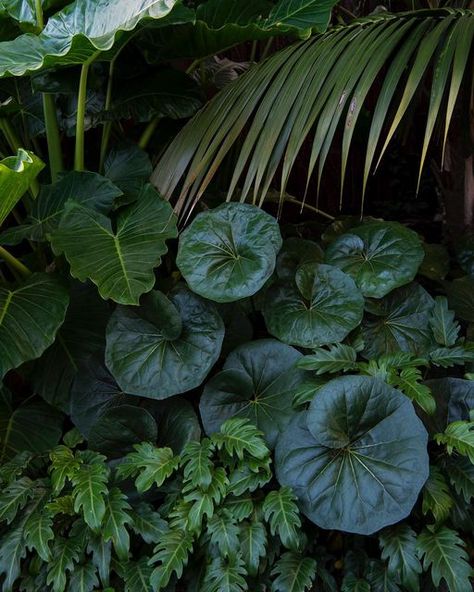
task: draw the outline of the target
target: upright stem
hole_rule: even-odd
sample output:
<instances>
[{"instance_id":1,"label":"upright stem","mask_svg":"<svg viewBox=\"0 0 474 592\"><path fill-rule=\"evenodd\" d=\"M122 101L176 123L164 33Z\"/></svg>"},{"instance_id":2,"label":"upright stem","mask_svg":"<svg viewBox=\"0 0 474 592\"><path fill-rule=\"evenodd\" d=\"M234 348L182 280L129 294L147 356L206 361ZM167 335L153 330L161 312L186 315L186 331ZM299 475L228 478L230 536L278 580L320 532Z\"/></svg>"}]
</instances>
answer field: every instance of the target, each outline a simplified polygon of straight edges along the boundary
<instances>
[{"instance_id":1,"label":"upright stem","mask_svg":"<svg viewBox=\"0 0 474 592\"><path fill-rule=\"evenodd\" d=\"M53 183L57 181L58 175L64 168L63 161L59 129L57 118L56 106L53 95L48 93L43 93L43 107L45 122L51 177Z\"/></svg>"},{"instance_id":2,"label":"upright stem","mask_svg":"<svg viewBox=\"0 0 474 592\"><path fill-rule=\"evenodd\" d=\"M104 164L112 127L112 120L107 120L104 124L102 134L100 151L99 172L102 173L103 171ZM112 100L112 92L114 72L115 58L110 61L107 89L104 108L106 113L110 108Z\"/></svg>"},{"instance_id":3,"label":"upright stem","mask_svg":"<svg viewBox=\"0 0 474 592\"><path fill-rule=\"evenodd\" d=\"M141 149L145 150L146 149L151 138L152 137L161 118L158 116L151 120L146 127L141 136L139 140L138 145Z\"/></svg>"},{"instance_id":4,"label":"upright stem","mask_svg":"<svg viewBox=\"0 0 474 592\"><path fill-rule=\"evenodd\" d=\"M0 257L14 270L20 273L22 276L27 277L32 273L24 264L2 247L0 247Z\"/></svg>"},{"instance_id":5,"label":"upright stem","mask_svg":"<svg viewBox=\"0 0 474 592\"><path fill-rule=\"evenodd\" d=\"M40 31L44 28L44 22L42 5L41 0L35 0L35 8L37 24Z\"/></svg>"},{"instance_id":6,"label":"upright stem","mask_svg":"<svg viewBox=\"0 0 474 592\"><path fill-rule=\"evenodd\" d=\"M76 128L75 158L74 163L74 167L76 171L80 171L84 170L84 143L85 121L86 104L87 94L87 81L90 65L95 57L94 55L82 65L79 86L78 94Z\"/></svg>"}]
</instances>

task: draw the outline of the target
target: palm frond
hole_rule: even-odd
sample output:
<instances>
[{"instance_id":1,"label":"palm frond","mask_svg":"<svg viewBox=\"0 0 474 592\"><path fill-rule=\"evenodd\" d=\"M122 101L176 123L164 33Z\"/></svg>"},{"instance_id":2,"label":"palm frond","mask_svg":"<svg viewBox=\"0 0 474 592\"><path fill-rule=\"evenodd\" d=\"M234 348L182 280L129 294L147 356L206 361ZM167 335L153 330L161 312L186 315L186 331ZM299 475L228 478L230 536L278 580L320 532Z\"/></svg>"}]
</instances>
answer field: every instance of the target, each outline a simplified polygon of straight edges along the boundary
<instances>
[{"instance_id":1,"label":"palm frond","mask_svg":"<svg viewBox=\"0 0 474 592\"><path fill-rule=\"evenodd\" d=\"M446 8L395 14L378 14L335 29L284 49L253 68L221 92L188 123L168 147L153 173L152 180L163 195L169 199L176 197L176 211L183 217L189 215L233 146L239 142L238 155L226 197L231 200L238 186L241 201L251 200L254 204L261 205L278 172L280 197L282 201L296 159L306 139L313 137L307 172L306 188L317 168L318 189L330 148L335 142L336 132L343 122L341 158L341 200L344 178L355 127L370 90L378 89L368 136L362 185L363 197L369 176L377 167L395 133L430 72L432 72L430 96L419 170L420 176L437 121L444 117L443 152L456 101L464 79L471 70L474 29L474 10Z\"/></svg>"}]
</instances>

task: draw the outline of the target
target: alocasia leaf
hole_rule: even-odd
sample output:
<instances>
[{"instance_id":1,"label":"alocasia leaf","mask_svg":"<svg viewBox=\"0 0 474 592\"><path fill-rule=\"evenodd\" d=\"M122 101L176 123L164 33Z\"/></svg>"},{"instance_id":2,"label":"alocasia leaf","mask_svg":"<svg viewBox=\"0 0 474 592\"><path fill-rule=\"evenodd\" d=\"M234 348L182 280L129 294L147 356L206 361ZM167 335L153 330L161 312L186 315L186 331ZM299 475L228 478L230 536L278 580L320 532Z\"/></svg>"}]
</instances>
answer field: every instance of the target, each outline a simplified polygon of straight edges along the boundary
<instances>
[{"instance_id":1,"label":"alocasia leaf","mask_svg":"<svg viewBox=\"0 0 474 592\"><path fill-rule=\"evenodd\" d=\"M178 0L130 0L123 4L110 3L109 0L77 0L49 19L43 31L37 36L30 34L22 35L12 41L7 41L0 44L0 77L7 75L21 76L29 72L62 64L81 64L97 54L111 49L119 32L133 30L142 19L147 18L159 19L165 17L171 10Z\"/></svg>"},{"instance_id":2,"label":"alocasia leaf","mask_svg":"<svg viewBox=\"0 0 474 592\"><path fill-rule=\"evenodd\" d=\"M263 286L275 269L276 256L281 246L282 241L277 221L271 216L255 206L230 202L211 211L200 213L180 237L177 265L191 289L202 296L218 302L229 302L245 298L254 294Z\"/></svg>"},{"instance_id":3,"label":"alocasia leaf","mask_svg":"<svg viewBox=\"0 0 474 592\"><path fill-rule=\"evenodd\" d=\"M364 534L370 534L405 517L409 514L428 475L427 433L408 398L379 379L360 376L346 376L334 379L320 390L307 411L296 416L286 428L277 445L275 462L277 477L281 484L292 487L299 500L302 511L320 527Z\"/></svg>"},{"instance_id":4,"label":"alocasia leaf","mask_svg":"<svg viewBox=\"0 0 474 592\"><path fill-rule=\"evenodd\" d=\"M132 119L137 122L145 122L155 117L177 119L191 117L202 106L204 98L200 86L188 75L178 70L168 69L158 71L152 76L148 73L142 77L133 80L133 84L121 86L114 95L112 109L114 116L126 119Z\"/></svg>"},{"instance_id":5,"label":"alocasia leaf","mask_svg":"<svg viewBox=\"0 0 474 592\"><path fill-rule=\"evenodd\" d=\"M383 299L369 301L366 305L367 312L362 325L362 333L365 344L363 355L367 358L376 358L382 355L401 351L419 355L425 353L435 344L429 324L434 304L433 299L419 284L413 283L395 290Z\"/></svg>"},{"instance_id":6,"label":"alocasia leaf","mask_svg":"<svg viewBox=\"0 0 474 592\"><path fill-rule=\"evenodd\" d=\"M70 413L71 391L74 380L79 370L91 354L105 347L105 328L108 320L109 310L107 303L100 298L94 286L77 282L71 284L70 295L70 302L64 322L60 328L55 341L32 366L29 378L36 392L44 398L48 403Z\"/></svg>"},{"instance_id":7,"label":"alocasia leaf","mask_svg":"<svg viewBox=\"0 0 474 592\"><path fill-rule=\"evenodd\" d=\"M305 381L305 373L295 368L295 364L302 357L298 350L270 338L251 342L236 349L228 357L221 372L215 375L206 385L200 401L200 411L205 430L209 434L217 432L224 421L232 417L246 417L264 433L269 446L274 447L279 433L292 417L293 392Z\"/></svg>"},{"instance_id":8,"label":"alocasia leaf","mask_svg":"<svg viewBox=\"0 0 474 592\"><path fill-rule=\"evenodd\" d=\"M53 342L57 332L64 320L69 300L68 290L58 276L44 273L37 273L32 275L16 288L0 287L0 377L4 376L8 370L18 367L22 363L39 357Z\"/></svg>"},{"instance_id":9,"label":"alocasia leaf","mask_svg":"<svg viewBox=\"0 0 474 592\"><path fill-rule=\"evenodd\" d=\"M139 193L144 184L148 181L152 171L152 167L150 159L147 153L134 144L122 146L114 147L107 156L104 163L104 175L111 180L113 184L120 188L128 199L136 197Z\"/></svg>"},{"instance_id":10,"label":"alocasia leaf","mask_svg":"<svg viewBox=\"0 0 474 592\"><path fill-rule=\"evenodd\" d=\"M143 189L137 201L119 212L115 231L110 219L90 208L73 201L68 201L59 227L52 235L52 245L56 254L64 253L71 266L71 274L79 280L84 281L89 278L97 285L101 296L105 299L110 298L121 304L138 304L140 295L151 290L155 281L153 270L161 262L161 256L167 252L166 240L175 237L177 233L175 217L168 202L162 200L151 186L147 185Z\"/></svg>"},{"instance_id":11,"label":"alocasia leaf","mask_svg":"<svg viewBox=\"0 0 474 592\"><path fill-rule=\"evenodd\" d=\"M10 392L4 387L0 387L0 464L13 457L19 452L26 450L32 451L36 454L47 451L52 448L58 443L62 433L63 415L57 410L40 400L30 400L16 407Z\"/></svg>"},{"instance_id":12,"label":"alocasia leaf","mask_svg":"<svg viewBox=\"0 0 474 592\"><path fill-rule=\"evenodd\" d=\"M380 298L386 295L394 289L408 283L413 280L424 257L424 252L420 238L416 233L398 223L390 222L380 222L360 226L341 236L330 245L326 252L326 262L336 266L352 276L365 297Z\"/></svg>"},{"instance_id":13,"label":"alocasia leaf","mask_svg":"<svg viewBox=\"0 0 474 592\"><path fill-rule=\"evenodd\" d=\"M222 320L211 303L205 301L184 288L177 288L168 299L163 293L156 291L143 297L141 308L120 307L112 314L107 330L106 363L109 369L123 390L128 393L158 399L163 399L187 391L200 385L218 358L223 339L224 329Z\"/></svg>"},{"instance_id":14,"label":"alocasia leaf","mask_svg":"<svg viewBox=\"0 0 474 592\"><path fill-rule=\"evenodd\" d=\"M363 297L351 277L333 266L307 262L298 269L295 281L279 282L269 288L266 293L263 313L268 331L283 342L293 345L310 348L342 341L360 322L362 318L364 303Z\"/></svg>"},{"instance_id":15,"label":"alocasia leaf","mask_svg":"<svg viewBox=\"0 0 474 592\"><path fill-rule=\"evenodd\" d=\"M31 152L19 149L17 155L5 158L0 161L0 226L16 204L23 195L39 173L44 168L44 163Z\"/></svg>"},{"instance_id":16,"label":"alocasia leaf","mask_svg":"<svg viewBox=\"0 0 474 592\"><path fill-rule=\"evenodd\" d=\"M18 227L14 227L0 235L0 242L5 241L5 244L14 244L25 238L34 241L45 241L50 233L56 229L65 210L65 205L68 200L72 200L86 207L106 215L112 207L114 200L122 195L122 191L107 178L92 172L85 172L73 171L64 175L54 184L42 186L37 198L34 202L31 211L23 224Z\"/></svg>"}]
</instances>

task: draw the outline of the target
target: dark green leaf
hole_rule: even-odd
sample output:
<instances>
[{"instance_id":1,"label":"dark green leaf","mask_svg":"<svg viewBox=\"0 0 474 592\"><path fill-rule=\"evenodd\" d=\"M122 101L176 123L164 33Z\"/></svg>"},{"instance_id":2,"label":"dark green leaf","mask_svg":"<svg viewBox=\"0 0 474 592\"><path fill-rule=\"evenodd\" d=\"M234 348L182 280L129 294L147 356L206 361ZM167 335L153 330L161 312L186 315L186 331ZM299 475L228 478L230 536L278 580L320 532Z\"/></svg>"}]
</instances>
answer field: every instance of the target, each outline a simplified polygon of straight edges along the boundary
<instances>
[{"instance_id":1,"label":"dark green leaf","mask_svg":"<svg viewBox=\"0 0 474 592\"><path fill-rule=\"evenodd\" d=\"M424 514L431 512L434 517L436 522L443 522L449 515L453 502L446 479L438 467L432 465L430 468L430 474L428 479L423 488L423 501L422 510Z\"/></svg>"},{"instance_id":2,"label":"dark green leaf","mask_svg":"<svg viewBox=\"0 0 474 592\"><path fill-rule=\"evenodd\" d=\"M249 522L244 522L240 525L239 542L239 548L248 574L252 577L256 577L262 559L266 557L267 549L267 535L265 527L261 522L253 521Z\"/></svg>"},{"instance_id":3,"label":"dark green leaf","mask_svg":"<svg viewBox=\"0 0 474 592\"><path fill-rule=\"evenodd\" d=\"M140 558L136 561L131 561L122 565L123 577L125 584L125 592L151 592L152 590L150 579L153 569L149 564L149 558L145 556Z\"/></svg>"},{"instance_id":4,"label":"dark green leaf","mask_svg":"<svg viewBox=\"0 0 474 592\"><path fill-rule=\"evenodd\" d=\"M122 190L125 195L133 198L137 196L144 184L148 181L151 174L152 168L151 162L148 154L137 146L133 144L129 146L121 146L113 148L109 153L104 162L104 175L108 178L118 187Z\"/></svg>"},{"instance_id":5,"label":"dark green leaf","mask_svg":"<svg viewBox=\"0 0 474 592\"><path fill-rule=\"evenodd\" d=\"M96 569L94 565L90 563L82 565L76 566L71 576L68 592L93 592L99 584L99 582L96 573Z\"/></svg>"},{"instance_id":6,"label":"dark green leaf","mask_svg":"<svg viewBox=\"0 0 474 592\"><path fill-rule=\"evenodd\" d=\"M375 298L381 298L394 289L408 283L413 280L424 257L424 253L419 235L398 223L390 222L380 222L361 226L351 230L350 234L344 234L333 242L326 251L326 262L336 266L352 276L364 296Z\"/></svg>"},{"instance_id":7,"label":"dark green leaf","mask_svg":"<svg viewBox=\"0 0 474 592\"><path fill-rule=\"evenodd\" d=\"M15 368L24 362L37 358L53 343L57 332L64 320L69 300L68 292L65 286L58 277L44 273L36 273L31 276L18 287L12 289L0 287L0 377L4 376L8 370Z\"/></svg>"},{"instance_id":8,"label":"dark green leaf","mask_svg":"<svg viewBox=\"0 0 474 592\"><path fill-rule=\"evenodd\" d=\"M96 455L97 462L81 464L77 472L73 474L71 480L73 484L74 510L77 512L81 511L85 521L91 529L96 529L100 528L106 511L105 497L108 492L107 484L109 473L107 465L105 464L106 458L101 455Z\"/></svg>"},{"instance_id":9,"label":"dark green leaf","mask_svg":"<svg viewBox=\"0 0 474 592\"><path fill-rule=\"evenodd\" d=\"M289 487L284 487L277 491L271 491L266 497L263 506L263 511L265 519L269 524L272 535L278 534L281 541L284 546L296 552L300 544L300 536L301 522L296 502L296 498Z\"/></svg>"},{"instance_id":10,"label":"dark green leaf","mask_svg":"<svg viewBox=\"0 0 474 592\"><path fill-rule=\"evenodd\" d=\"M326 348L317 348L312 355L307 355L297 362L297 367L302 369L315 371L317 375L329 373L343 372L356 369L357 352L353 347L343 344L337 344Z\"/></svg>"},{"instance_id":11,"label":"dark green leaf","mask_svg":"<svg viewBox=\"0 0 474 592\"><path fill-rule=\"evenodd\" d=\"M395 580L405 587L411 592L418 592L420 588L419 580L422 570L420 562L417 556L416 547L416 533L406 524L402 524L386 529L380 533L379 540L382 551L381 558L388 561L388 572Z\"/></svg>"},{"instance_id":12,"label":"dark green leaf","mask_svg":"<svg viewBox=\"0 0 474 592\"><path fill-rule=\"evenodd\" d=\"M187 565L189 553L193 550L193 539L191 534L187 532L170 530L164 534L162 539L154 549L154 554L149 563L153 565L159 562L159 565L155 567L151 575L150 581L154 590L160 590L166 587L174 572L179 579L182 576L184 567Z\"/></svg>"},{"instance_id":13,"label":"dark green leaf","mask_svg":"<svg viewBox=\"0 0 474 592\"><path fill-rule=\"evenodd\" d=\"M282 243L279 227L275 219L258 208L247 204L229 203L207 212L199 214L187 229L181 234L177 259L177 265L192 290L201 295L217 302L229 302L252 296L263 286L275 269L276 257Z\"/></svg>"},{"instance_id":14,"label":"dark green leaf","mask_svg":"<svg viewBox=\"0 0 474 592\"><path fill-rule=\"evenodd\" d=\"M255 341L239 347L229 355L224 365L223 371L214 376L205 386L200 403L200 413L207 435L217 432L224 421L232 417L246 417L264 433L270 447L274 447L279 433L291 419L293 398L293 393L303 381L305 377L303 372L295 368L295 364L302 356L296 349L273 340L267 339Z\"/></svg>"},{"instance_id":15,"label":"dark green leaf","mask_svg":"<svg viewBox=\"0 0 474 592\"><path fill-rule=\"evenodd\" d=\"M231 456L235 455L241 460L247 455L260 460L266 458L269 452L262 437L262 433L246 419L235 418L227 420L221 425L220 432L213 435L211 439L216 445L219 450L224 450Z\"/></svg>"},{"instance_id":16,"label":"dark green leaf","mask_svg":"<svg viewBox=\"0 0 474 592\"><path fill-rule=\"evenodd\" d=\"M71 275L84 282L88 277L98 286L100 294L104 299L111 298L120 304L138 304L140 295L151 290L155 282L153 270L160 262L162 257L167 251L166 240L175 237L177 233L175 218L170 205L161 198L151 186L147 185L142 190L137 202L118 213L116 231L113 230L111 220L105 216L74 201L68 201L59 228L53 233L52 244L56 254L64 253L71 266Z\"/></svg>"},{"instance_id":17,"label":"dark green leaf","mask_svg":"<svg viewBox=\"0 0 474 592\"><path fill-rule=\"evenodd\" d=\"M168 448L156 448L150 443L144 442L134 446L135 452L129 453L121 464L117 467L117 475L120 479L138 475L135 481L138 492L144 492L150 489L154 485L160 487L167 478L178 468L179 462L179 458L174 456L172 450Z\"/></svg>"},{"instance_id":18,"label":"dark green leaf","mask_svg":"<svg viewBox=\"0 0 474 592\"><path fill-rule=\"evenodd\" d=\"M275 564L271 574L277 576L272 583L272 592L304 592L310 588L315 577L316 573L316 561L311 558L302 556L295 553L287 552L282 555Z\"/></svg>"},{"instance_id":19,"label":"dark green leaf","mask_svg":"<svg viewBox=\"0 0 474 592\"><path fill-rule=\"evenodd\" d=\"M294 237L283 240L283 245L278 255L277 260L276 271L280 280L290 280L294 279L296 272L301 265L310 262L322 263L324 260L324 254L321 248L318 244L312 241Z\"/></svg>"},{"instance_id":20,"label":"dark green leaf","mask_svg":"<svg viewBox=\"0 0 474 592\"><path fill-rule=\"evenodd\" d=\"M458 317L466 321L474 322L474 278L470 276L466 276L454 280L446 286L449 305L455 312Z\"/></svg>"},{"instance_id":21,"label":"dark green leaf","mask_svg":"<svg viewBox=\"0 0 474 592\"><path fill-rule=\"evenodd\" d=\"M222 557L229 557L234 558L239 548L239 529L233 516L228 512L220 512L215 514L208 520L207 527L207 531L210 536L210 542L218 548L219 552Z\"/></svg>"},{"instance_id":22,"label":"dark green leaf","mask_svg":"<svg viewBox=\"0 0 474 592\"><path fill-rule=\"evenodd\" d=\"M132 519L129 513L131 507L127 501L127 497L117 488L113 487L110 491L105 502L106 508L102 528L102 535L105 542L112 541L114 549L118 557L122 561L128 560L128 553L130 545L130 538L127 530L126 525L131 523Z\"/></svg>"},{"instance_id":23,"label":"dark green leaf","mask_svg":"<svg viewBox=\"0 0 474 592\"><path fill-rule=\"evenodd\" d=\"M410 401L403 395L380 380L367 377L346 376L332 380L318 392L308 411L301 413L288 425L278 443L276 451L276 472L280 483L291 487L298 498L302 511L320 527L368 534L404 518L411 510L428 475L427 434Z\"/></svg>"},{"instance_id":24,"label":"dark green leaf","mask_svg":"<svg viewBox=\"0 0 474 592\"><path fill-rule=\"evenodd\" d=\"M296 275L296 282L278 283L267 289L263 313L268 331L283 342L309 348L342 341L361 321L363 310L363 298L351 277L335 267L316 263L307 263L299 268Z\"/></svg>"},{"instance_id":25,"label":"dark green leaf","mask_svg":"<svg viewBox=\"0 0 474 592\"><path fill-rule=\"evenodd\" d=\"M437 343L443 346L450 347L454 345L457 341L460 329L459 323L454 320L454 313L448 309L448 302L446 298L439 295L435 300L430 325Z\"/></svg>"}]
</instances>

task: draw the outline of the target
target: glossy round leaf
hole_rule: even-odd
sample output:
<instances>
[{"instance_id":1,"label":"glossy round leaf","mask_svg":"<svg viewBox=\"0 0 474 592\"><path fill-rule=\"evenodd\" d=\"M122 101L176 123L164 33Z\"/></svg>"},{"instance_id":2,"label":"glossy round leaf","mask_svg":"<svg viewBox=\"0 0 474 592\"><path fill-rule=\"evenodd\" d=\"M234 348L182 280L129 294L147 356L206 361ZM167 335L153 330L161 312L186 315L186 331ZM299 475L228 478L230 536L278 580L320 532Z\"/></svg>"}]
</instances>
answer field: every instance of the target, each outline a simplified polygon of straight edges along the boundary
<instances>
[{"instance_id":1,"label":"glossy round leaf","mask_svg":"<svg viewBox=\"0 0 474 592\"><path fill-rule=\"evenodd\" d=\"M336 266L351 275L362 292L366 297L381 298L394 289L408 283L413 280L424 257L424 250L419 236L413 231L397 223L391 222L380 222L360 226L341 236L330 245L326 252L326 262Z\"/></svg>"},{"instance_id":2,"label":"glossy round leaf","mask_svg":"<svg viewBox=\"0 0 474 592\"><path fill-rule=\"evenodd\" d=\"M363 297L351 277L335 267L323 264L307 263L298 269L295 282L279 282L267 289L263 312L267 328L270 333L285 343L310 348L341 341L361 322L364 304Z\"/></svg>"},{"instance_id":3,"label":"glossy round leaf","mask_svg":"<svg viewBox=\"0 0 474 592\"><path fill-rule=\"evenodd\" d=\"M143 297L141 307L118 307L111 317L107 328L106 343L106 364L119 385L127 393L158 399L163 399L193 389L202 383L219 356L224 334L223 322L213 305L203 300L184 288L179 288L171 294L169 299L157 290Z\"/></svg>"},{"instance_id":4,"label":"glossy round leaf","mask_svg":"<svg viewBox=\"0 0 474 592\"><path fill-rule=\"evenodd\" d=\"M216 375L206 384L200 403L200 413L207 434L218 432L223 422L232 417L246 417L263 432L270 447L274 447L279 433L290 420L293 414L293 402L294 394L307 378L306 372L296 369L295 364L303 356L296 349L272 339L265 339L248 343L234 350L228 357L221 372Z\"/></svg>"},{"instance_id":5,"label":"glossy round leaf","mask_svg":"<svg viewBox=\"0 0 474 592\"><path fill-rule=\"evenodd\" d=\"M435 343L429 324L434 303L432 297L419 285L415 283L410 284L395 290L383 299L368 302L366 306L367 312L362 325L362 333L365 344L363 355L368 359L399 351L417 354L423 354Z\"/></svg>"},{"instance_id":6,"label":"glossy round leaf","mask_svg":"<svg viewBox=\"0 0 474 592\"><path fill-rule=\"evenodd\" d=\"M427 433L408 398L400 392L378 379L359 376L345 376L330 381L313 400L308 411L299 413L287 427L278 442L275 461L277 477L281 484L292 487L299 500L301 508L308 518L320 527L362 534L370 534L388 525L400 521L410 513L429 472L429 460L427 452Z\"/></svg>"},{"instance_id":7,"label":"glossy round leaf","mask_svg":"<svg viewBox=\"0 0 474 592\"><path fill-rule=\"evenodd\" d=\"M201 429L199 420L195 411L191 403L182 397L178 396L160 401L147 400L144 407L152 414L156 421L158 430L157 443L157 447L171 447L175 454L180 454L188 442L200 440L201 434Z\"/></svg>"},{"instance_id":8,"label":"glossy round leaf","mask_svg":"<svg viewBox=\"0 0 474 592\"><path fill-rule=\"evenodd\" d=\"M470 276L465 276L456 279L447 285L447 294L450 308L454 310L457 316L462 319L470 322L474 322L474 278Z\"/></svg>"},{"instance_id":9,"label":"glossy round leaf","mask_svg":"<svg viewBox=\"0 0 474 592\"><path fill-rule=\"evenodd\" d=\"M254 205L235 203L227 203L213 210L199 214L187 229L181 234L177 258L177 265L192 291L216 302L229 302L252 296L261 288L274 271L276 262L276 257L282 242L277 220Z\"/></svg>"}]
</instances>

